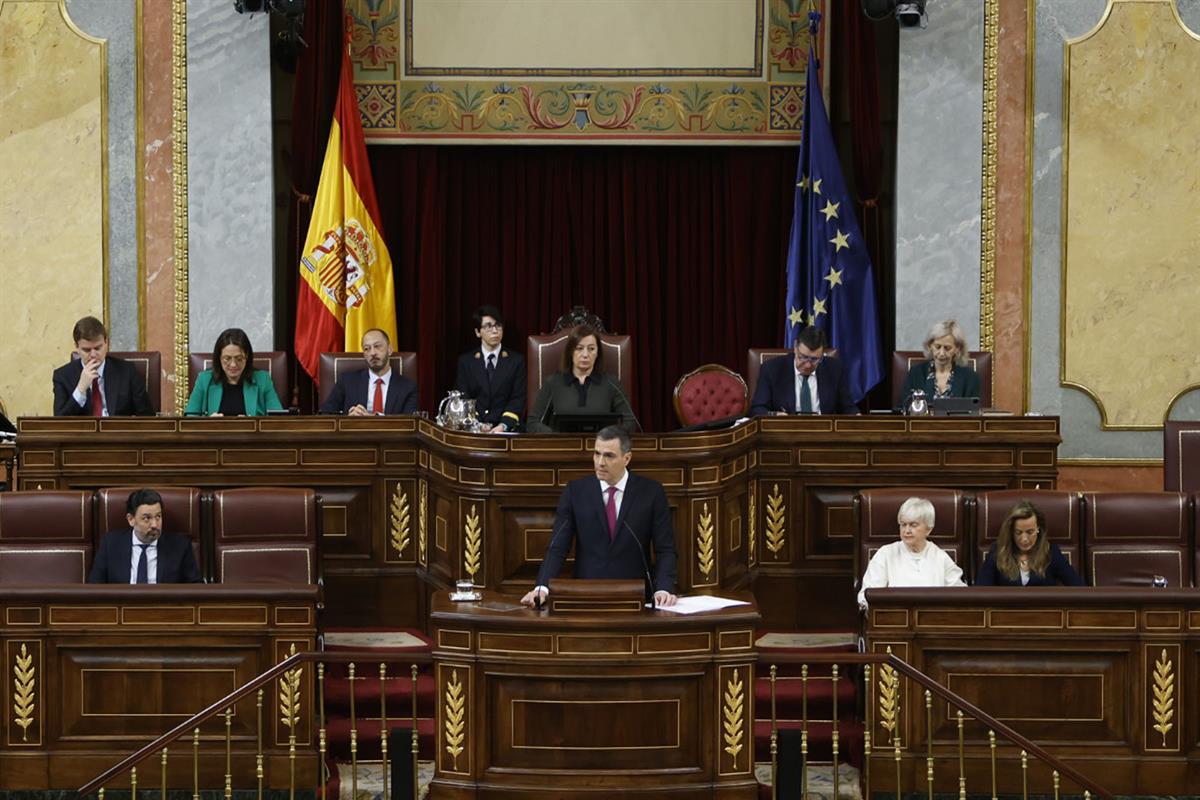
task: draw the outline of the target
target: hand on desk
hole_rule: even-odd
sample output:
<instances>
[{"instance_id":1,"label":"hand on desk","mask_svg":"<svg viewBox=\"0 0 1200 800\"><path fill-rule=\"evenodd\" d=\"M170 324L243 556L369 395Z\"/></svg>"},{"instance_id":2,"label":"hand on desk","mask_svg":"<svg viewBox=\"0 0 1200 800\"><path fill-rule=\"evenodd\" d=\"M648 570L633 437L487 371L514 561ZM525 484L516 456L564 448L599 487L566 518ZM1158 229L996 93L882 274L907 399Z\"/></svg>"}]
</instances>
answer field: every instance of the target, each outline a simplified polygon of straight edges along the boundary
<instances>
[{"instance_id":1,"label":"hand on desk","mask_svg":"<svg viewBox=\"0 0 1200 800\"><path fill-rule=\"evenodd\" d=\"M349 409L347 413L350 416L371 416L370 412L361 404L356 404Z\"/></svg>"},{"instance_id":2,"label":"hand on desk","mask_svg":"<svg viewBox=\"0 0 1200 800\"><path fill-rule=\"evenodd\" d=\"M536 587L521 598L521 603L527 606L533 607L539 603L544 604L546 597L548 597L549 591L543 587Z\"/></svg>"},{"instance_id":3,"label":"hand on desk","mask_svg":"<svg viewBox=\"0 0 1200 800\"><path fill-rule=\"evenodd\" d=\"M669 607L675 605L677 601L677 595L661 590L654 593L654 600L656 607Z\"/></svg>"}]
</instances>

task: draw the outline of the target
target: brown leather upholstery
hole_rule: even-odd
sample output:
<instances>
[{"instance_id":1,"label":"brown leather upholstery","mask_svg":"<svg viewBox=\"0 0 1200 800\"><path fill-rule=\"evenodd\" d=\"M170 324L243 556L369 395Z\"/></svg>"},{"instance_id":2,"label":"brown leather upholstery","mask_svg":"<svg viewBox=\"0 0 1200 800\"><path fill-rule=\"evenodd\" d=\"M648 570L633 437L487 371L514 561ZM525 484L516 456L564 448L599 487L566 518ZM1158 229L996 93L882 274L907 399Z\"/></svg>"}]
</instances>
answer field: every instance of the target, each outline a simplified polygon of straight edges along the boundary
<instances>
[{"instance_id":1,"label":"brown leather upholstery","mask_svg":"<svg viewBox=\"0 0 1200 800\"><path fill-rule=\"evenodd\" d=\"M527 336L527 414L532 413L537 394L545 378L560 371L569 329L556 333ZM602 333L598 335L603 352L605 372L618 379L631 407L636 407L633 389L633 360L631 336Z\"/></svg>"},{"instance_id":2,"label":"brown leather upholstery","mask_svg":"<svg viewBox=\"0 0 1200 800\"><path fill-rule=\"evenodd\" d=\"M110 351L108 355L128 362L142 375L153 410L157 413L161 411L161 380L162 376L161 355L160 351ZM72 351L72 359L79 359L78 351Z\"/></svg>"},{"instance_id":3,"label":"brown leather upholstery","mask_svg":"<svg viewBox=\"0 0 1200 800\"><path fill-rule=\"evenodd\" d=\"M14 546L0 545L0 584L40 584L85 583L91 554L91 545L63 545L44 546Z\"/></svg>"},{"instance_id":4,"label":"brown leather upholstery","mask_svg":"<svg viewBox=\"0 0 1200 800\"><path fill-rule=\"evenodd\" d=\"M81 583L85 581L92 554L93 503L91 491L29 491L0 493L0 583Z\"/></svg>"},{"instance_id":5,"label":"brown leather upholstery","mask_svg":"<svg viewBox=\"0 0 1200 800\"><path fill-rule=\"evenodd\" d=\"M788 355L792 351L787 348L749 348L747 352L747 360L746 379L749 397L753 399L762 365L768 360L777 357Z\"/></svg>"},{"instance_id":6,"label":"brown leather upholstery","mask_svg":"<svg viewBox=\"0 0 1200 800\"><path fill-rule=\"evenodd\" d=\"M976 551L973 565L974 575L978 573L986 555L998 537L1000 527L1010 510L1020 501L1030 501L1044 514L1049 540L1057 545L1074 568L1087 580L1085 568L1081 558L1083 536L1080 501L1078 493L1064 491L1002 490L981 493L976 497L974 518Z\"/></svg>"},{"instance_id":7,"label":"brown leather upholstery","mask_svg":"<svg viewBox=\"0 0 1200 800\"><path fill-rule=\"evenodd\" d=\"M248 488L216 491L213 496L212 520L214 536L215 578L219 583L286 583L311 584L319 582L317 548L320 512L315 494L311 489L287 488Z\"/></svg>"},{"instance_id":8,"label":"brown leather upholstery","mask_svg":"<svg viewBox=\"0 0 1200 800\"><path fill-rule=\"evenodd\" d=\"M318 405L325 402L337 380L345 373L366 368L365 362L361 353L351 352L326 352L319 355L319 388ZM417 354L411 351L397 351L388 359L392 370L416 382L418 369Z\"/></svg>"},{"instance_id":9,"label":"brown leather upholstery","mask_svg":"<svg viewBox=\"0 0 1200 800\"><path fill-rule=\"evenodd\" d=\"M253 364L256 369L266 370L270 376L277 394L284 408L291 406L292 394L289 387L288 376L288 354L283 351L255 352ZM212 368L212 353L193 353L189 353L189 366L188 387L191 392L200 373Z\"/></svg>"},{"instance_id":10,"label":"brown leather upholstery","mask_svg":"<svg viewBox=\"0 0 1200 800\"><path fill-rule=\"evenodd\" d=\"M745 415L748 408L748 395L746 383L740 375L720 364L706 364L685 374L676 384L673 395L674 410L681 425L688 426L722 418Z\"/></svg>"},{"instance_id":11,"label":"brown leather upholstery","mask_svg":"<svg viewBox=\"0 0 1200 800\"><path fill-rule=\"evenodd\" d=\"M1186 421L1168 420L1164 425L1164 491L1200 492L1200 421Z\"/></svg>"},{"instance_id":12,"label":"brown leather upholstery","mask_svg":"<svg viewBox=\"0 0 1200 800\"><path fill-rule=\"evenodd\" d=\"M1090 581L1093 586L1151 586L1154 575L1164 576L1172 588L1191 586L1193 565L1192 540L1192 497L1176 492L1088 492L1083 495L1085 523L1085 549Z\"/></svg>"},{"instance_id":13,"label":"brown leather upholstery","mask_svg":"<svg viewBox=\"0 0 1200 800\"><path fill-rule=\"evenodd\" d=\"M201 513L201 490L192 487L150 486L163 497L163 531L186 535L191 539L196 562L202 576L208 578ZM130 493L141 487L110 487L97 490L97 521L95 533L95 544L99 548L101 538L106 532L130 528L126 516L126 503Z\"/></svg>"},{"instance_id":14,"label":"brown leather upholstery","mask_svg":"<svg viewBox=\"0 0 1200 800\"><path fill-rule=\"evenodd\" d=\"M857 544L854 580L857 589L871 557L883 546L899 540L899 528L897 517L900 506L910 497L922 497L932 502L935 514L935 524L929 538L945 551L961 567L965 569L968 537L966 499L964 493L959 490L925 487L864 489L854 497L854 512Z\"/></svg>"},{"instance_id":15,"label":"brown leather upholstery","mask_svg":"<svg viewBox=\"0 0 1200 800\"><path fill-rule=\"evenodd\" d=\"M922 351L893 351L891 374L892 396L892 408L898 408L901 402L901 396L909 371L914 364L927 359ZM981 405L986 407L992 404L992 353L988 351L968 351L968 365L979 375L980 383Z\"/></svg>"}]
</instances>

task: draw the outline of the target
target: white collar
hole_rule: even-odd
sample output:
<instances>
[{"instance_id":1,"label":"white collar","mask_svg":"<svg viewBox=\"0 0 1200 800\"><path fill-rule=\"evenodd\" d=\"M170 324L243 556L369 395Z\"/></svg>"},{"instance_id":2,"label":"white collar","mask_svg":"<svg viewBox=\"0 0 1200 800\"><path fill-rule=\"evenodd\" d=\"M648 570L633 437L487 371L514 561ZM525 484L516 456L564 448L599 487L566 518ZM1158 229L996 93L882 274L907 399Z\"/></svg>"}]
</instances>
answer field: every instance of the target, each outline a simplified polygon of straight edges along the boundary
<instances>
[{"instance_id":1,"label":"white collar","mask_svg":"<svg viewBox=\"0 0 1200 800\"><path fill-rule=\"evenodd\" d=\"M161 539L161 537L150 543L145 543L141 541L131 527L130 534L133 548L134 547L144 546L148 548L156 548L158 543Z\"/></svg>"},{"instance_id":2,"label":"white collar","mask_svg":"<svg viewBox=\"0 0 1200 800\"><path fill-rule=\"evenodd\" d=\"M620 480L615 484L611 484L622 494L625 492L630 473L628 469L626 469L624 474ZM603 494L606 494L610 484L598 478L597 479Z\"/></svg>"},{"instance_id":3,"label":"white collar","mask_svg":"<svg viewBox=\"0 0 1200 800\"><path fill-rule=\"evenodd\" d=\"M489 349L486 345L481 343L481 350L483 358L485 361L489 355L496 355L498 361L500 352L503 346L502 343L493 349Z\"/></svg>"}]
</instances>

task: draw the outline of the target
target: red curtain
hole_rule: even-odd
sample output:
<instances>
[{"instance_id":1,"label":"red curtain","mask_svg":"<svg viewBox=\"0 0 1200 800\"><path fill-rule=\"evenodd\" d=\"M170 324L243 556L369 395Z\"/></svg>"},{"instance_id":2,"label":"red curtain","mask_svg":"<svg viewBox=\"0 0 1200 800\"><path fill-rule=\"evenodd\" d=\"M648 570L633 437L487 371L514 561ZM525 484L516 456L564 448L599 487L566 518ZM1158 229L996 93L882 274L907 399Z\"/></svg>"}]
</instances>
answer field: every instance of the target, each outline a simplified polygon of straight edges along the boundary
<instances>
[{"instance_id":1,"label":"red curtain","mask_svg":"<svg viewBox=\"0 0 1200 800\"><path fill-rule=\"evenodd\" d=\"M549 330L557 316L579 303L601 316L609 330L633 335L635 351L634 407L647 431L676 428L671 392L681 374L702 364L716 361L743 373L747 347L778 344L783 324L781 298L797 156L795 148L507 146L379 146L369 148L386 238L395 264L399 349L418 351L422 406L431 410L452 383L456 356L476 344L470 319L474 307L485 302L499 305L507 317L506 343L524 354L524 336Z\"/></svg>"}]
</instances>

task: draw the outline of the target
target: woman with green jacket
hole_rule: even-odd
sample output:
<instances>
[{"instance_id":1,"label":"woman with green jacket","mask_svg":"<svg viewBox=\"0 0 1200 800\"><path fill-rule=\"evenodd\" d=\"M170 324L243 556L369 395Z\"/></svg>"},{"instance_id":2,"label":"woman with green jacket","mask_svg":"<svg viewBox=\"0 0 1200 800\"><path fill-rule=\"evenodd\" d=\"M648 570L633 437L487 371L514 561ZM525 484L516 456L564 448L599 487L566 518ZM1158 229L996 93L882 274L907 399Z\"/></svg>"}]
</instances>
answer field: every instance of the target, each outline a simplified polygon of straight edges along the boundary
<instances>
[{"instance_id":1,"label":"woman with green jacket","mask_svg":"<svg viewBox=\"0 0 1200 800\"><path fill-rule=\"evenodd\" d=\"M184 413L188 415L221 416L260 416L271 410L279 410L283 408L275 390L269 372L253 367L253 350L245 331L232 327L219 335L214 347L212 367L199 375Z\"/></svg>"}]
</instances>

